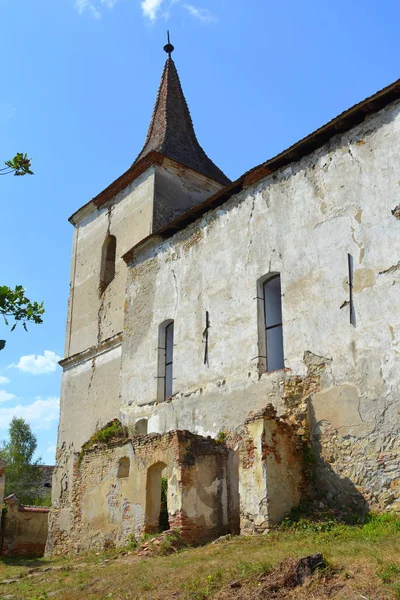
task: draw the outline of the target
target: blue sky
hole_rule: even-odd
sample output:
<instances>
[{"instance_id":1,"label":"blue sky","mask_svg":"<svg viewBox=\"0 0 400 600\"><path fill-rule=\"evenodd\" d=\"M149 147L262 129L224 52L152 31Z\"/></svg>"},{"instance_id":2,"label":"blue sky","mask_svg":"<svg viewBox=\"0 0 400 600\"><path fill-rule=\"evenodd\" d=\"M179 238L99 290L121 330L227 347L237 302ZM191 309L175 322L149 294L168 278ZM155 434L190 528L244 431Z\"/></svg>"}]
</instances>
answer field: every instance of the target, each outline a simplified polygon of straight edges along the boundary
<instances>
[{"instance_id":1,"label":"blue sky","mask_svg":"<svg viewBox=\"0 0 400 600\"><path fill-rule=\"evenodd\" d=\"M47 464L53 462L57 433L58 403L61 373L56 363L63 354L72 229L66 218L123 172L140 152L149 122L165 58L162 48L169 27L175 50L174 56L201 145L231 179L278 153L346 109L399 78L399 37L400 3L396 0L349 0L270 3L265 0L55 0L0 0L0 48L2 59L2 92L0 96L0 161L6 160L21 150L33 157L34 177L0 179L1 219L1 284L23 284L31 298L46 301L45 324L9 333L1 323L1 337L7 337L7 348L0 353L0 439L6 437L8 422L14 413L28 419L39 439L39 453Z\"/></svg>"}]
</instances>

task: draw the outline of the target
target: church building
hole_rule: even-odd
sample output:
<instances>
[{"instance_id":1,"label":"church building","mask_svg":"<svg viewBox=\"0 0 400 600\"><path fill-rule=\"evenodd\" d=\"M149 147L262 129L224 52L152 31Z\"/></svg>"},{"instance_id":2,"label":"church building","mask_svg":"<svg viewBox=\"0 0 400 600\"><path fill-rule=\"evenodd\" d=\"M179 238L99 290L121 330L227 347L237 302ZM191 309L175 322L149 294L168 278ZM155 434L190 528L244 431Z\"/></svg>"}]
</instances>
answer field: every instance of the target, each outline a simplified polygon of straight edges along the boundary
<instances>
[{"instance_id":1,"label":"church building","mask_svg":"<svg viewBox=\"0 0 400 600\"><path fill-rule=\"evenodd\" d=\"M74 232L60 418L47 551L55 554L121 546L133 537L164 528L179 529L188 543L202 543L229 532L247 534L266 533L302 501L310 495L345 512L376 510L400 510L400 312L397 308L400 288L400 80L362 101L285 151L250 170L233 182L211 161L198 142L172 54L174 47L166 44L167 59L143 150L128 170L70 217ZM161 491L167 511L162 520Z\"/></svg>"}]
</instances>

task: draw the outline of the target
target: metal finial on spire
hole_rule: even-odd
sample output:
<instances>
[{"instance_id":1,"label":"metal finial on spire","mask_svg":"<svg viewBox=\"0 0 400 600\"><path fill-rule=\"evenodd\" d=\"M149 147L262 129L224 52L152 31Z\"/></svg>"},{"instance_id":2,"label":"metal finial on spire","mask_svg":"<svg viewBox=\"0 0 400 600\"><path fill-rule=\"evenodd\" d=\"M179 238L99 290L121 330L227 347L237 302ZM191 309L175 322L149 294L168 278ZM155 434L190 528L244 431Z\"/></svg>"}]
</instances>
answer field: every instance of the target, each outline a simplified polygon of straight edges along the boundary
<instances>
[{"instance_id":1,"label":"metal finial on spire","mask_svg":"<svg viewBox=\"0 0 400 600\"><path fill-rule=\"evenodd\" d=\"M171 58L171 54L174 50L174 46L170 43L170 38L169 29L167 32L167 39L168 43L164 46L164 51L168 54L169 58Z\"/></svg>"}]
</instances>

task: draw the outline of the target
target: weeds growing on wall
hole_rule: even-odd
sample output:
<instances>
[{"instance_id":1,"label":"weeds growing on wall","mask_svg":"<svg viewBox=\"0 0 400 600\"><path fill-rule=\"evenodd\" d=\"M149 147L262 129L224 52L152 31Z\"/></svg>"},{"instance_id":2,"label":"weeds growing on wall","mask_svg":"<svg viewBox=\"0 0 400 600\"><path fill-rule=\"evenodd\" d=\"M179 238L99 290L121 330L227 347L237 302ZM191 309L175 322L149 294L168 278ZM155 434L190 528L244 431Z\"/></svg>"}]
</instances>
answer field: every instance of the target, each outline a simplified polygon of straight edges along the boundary
<instances>
[{"instance_id":1,"label":"weeds growing on wall","mask_svg":"<svg viewBox=\"0 0 400 600\"><path fill-rule=\"evenodd\" d=\"M87 442L83 445L78 457L77 464L78 468L81 465L85 452L96 444L106 444L121 439L128 438L129 435L127 427L122 425L118 419L115 419L108 423L102 428L95 432Z\"/></svg>"}]
</instances>

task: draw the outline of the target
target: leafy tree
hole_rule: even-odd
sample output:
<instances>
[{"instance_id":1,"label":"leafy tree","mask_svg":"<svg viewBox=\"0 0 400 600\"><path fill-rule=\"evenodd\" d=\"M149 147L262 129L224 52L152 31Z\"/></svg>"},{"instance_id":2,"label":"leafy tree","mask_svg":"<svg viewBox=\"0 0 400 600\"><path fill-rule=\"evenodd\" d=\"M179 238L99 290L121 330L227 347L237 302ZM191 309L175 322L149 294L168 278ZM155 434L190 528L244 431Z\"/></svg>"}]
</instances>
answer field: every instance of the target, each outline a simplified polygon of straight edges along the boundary
<instances>
[{"instance_id":1,"label":"leafy tree","mask_svg":"<svg viewBox=\"0 0 400 600\"><path fill-rule=\"evenodd\" d=\"M27 330L27 322L30 321L38 324L43 322L42 317L44 312L43 303L31 302L25 295L25 291L23 287L19 285L14 289L0 285L0 314L3 318L7 326L10 318L14 320L11 331L15 329L18 321L22 322L24 329ZM31 168L31 160L26 153L17 153L11 160L5 161L6 167L0 169L0 175L14 174L16 176L33 175ZM6 344L5 340L0 339L0 350L2 350Z\"/></svg>"},{"instance_id":2,"label":"leafy tree","mask_svg":"<svg viewBox=\"0 0 400 600\"><path fill-rule=\"evenodd\" d=\"M26 297L24 287L18 284L14 289L4 286L0 286L0 314L3 318L6 325L9 325L9 319L12 319L14 322L11 329L12 332L20 321L24 329L27 330L27 322L32 322L38 324L43 322L42 316L44 312L43 302L32 302ZM7 341L0 339L0 351L4 348Z\"/></svg>"},{"instance_id":3,"label":"leafy tree","mask_svg":"<svg viewBox=\"0 0 400 600\"><path fill-rule=\"evenodd\" d=\"M15 176L33 175L33 171L31 169L31 163L32 159L28 158L27 153L18 153L10 160L4 162L6 166L0 169L0 175L7 175L12 174Z\"/></svg>"},{"instance_id":4,"label":"leafy tree","mask_svg":"<svg viewBox=\"0 0 400 600\"><path fill-rule=\"evenodd\" d=\"M3 447L0 451L0 458L6 462L5 495L14 494L25 504L31 504L35 502L40 494L39 489L42 474L38 467L41 463L41 459L32 460L37 447L37 440L35 435L31 430L30 425L22 418L13 417L10 423L9 430L9 440L3 442Z\"/></svg>"}]
</instances>

